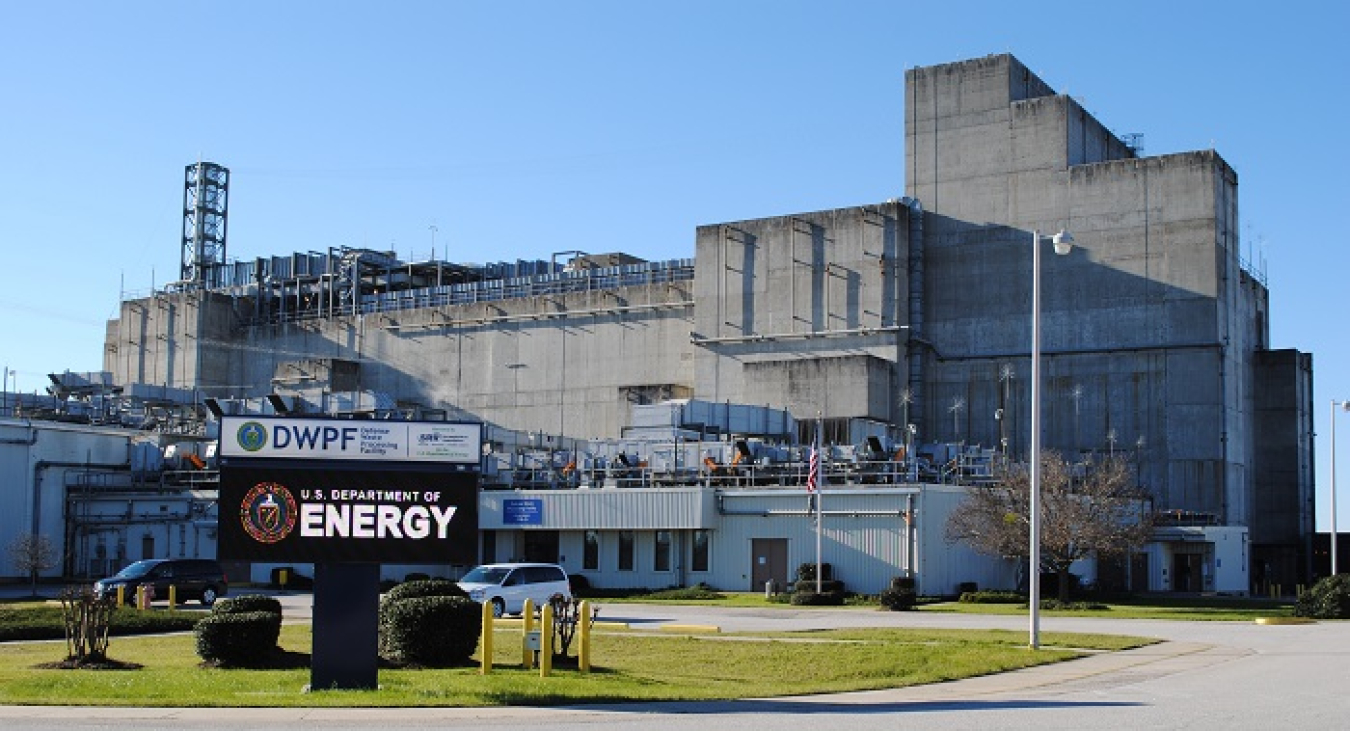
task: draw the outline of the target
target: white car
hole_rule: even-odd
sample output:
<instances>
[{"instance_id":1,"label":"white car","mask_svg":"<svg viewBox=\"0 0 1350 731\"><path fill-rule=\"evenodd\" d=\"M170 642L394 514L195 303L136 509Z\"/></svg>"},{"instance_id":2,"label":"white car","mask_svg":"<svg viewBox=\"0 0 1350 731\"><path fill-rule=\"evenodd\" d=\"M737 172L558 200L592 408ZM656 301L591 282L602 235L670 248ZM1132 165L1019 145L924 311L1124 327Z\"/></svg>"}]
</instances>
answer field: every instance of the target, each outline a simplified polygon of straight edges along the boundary
<instances>
[{"instance_id":1,"label":"white car","mask_svg":"<svg viewBox=\"0 0 1350 731\"><path fill-rule=\"evenodd\" d=\"M566 572L561 566L555 564L533 563L505 563L478 566L463 576L457 584L475 601L480 603L491 602L494 616L522 613L525 599L532 599L536 608L546 603L555 595L561 595L570 600L572 595Z\"/></svg>"}]
</instances>

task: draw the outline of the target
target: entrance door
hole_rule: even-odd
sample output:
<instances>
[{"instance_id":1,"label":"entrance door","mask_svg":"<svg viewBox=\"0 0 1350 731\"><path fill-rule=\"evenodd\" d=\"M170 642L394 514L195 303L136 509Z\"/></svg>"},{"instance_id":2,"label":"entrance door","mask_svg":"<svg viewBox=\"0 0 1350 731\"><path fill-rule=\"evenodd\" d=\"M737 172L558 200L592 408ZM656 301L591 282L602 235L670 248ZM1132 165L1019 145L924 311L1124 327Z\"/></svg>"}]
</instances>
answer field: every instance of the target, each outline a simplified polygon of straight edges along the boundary
<instances>
[{"instance_id":1,"label":"entrance door","mask_svg":"<svg viewBox=\"0 0 1350 731\"><path fill-rule=\"evenodd\" d=\"M1148 570L1149 564L1149 557L1147 553L1135 553L1131 555L1130 572L1130 591L1137 593L1148 592L1150 588Z\"/></svg>"},{"instance_id":2,"label":"entrance door","mask_svg":"<svg viewBox=\"0 0 1350 731\"><path fill-rule=\"evenodd\" d=\"M773 580L781 591L788 587L788 568L787 564L788 542L786 538L754 538L752 542L752 552L751 591L763 591L766 581Z\"/></svg>"},{"instance_id":3,"label":"entrance door","mask_svg":"<svg viewBox=\"0 0 1350 731\"><path fill-rule=\"evenodd\" d=\"M1203 591L1202 576L1203 554L1193 553L1174 553L1173 570L1173 591L1178 592L1191 593Z\"/></svg>"},{"instance_id":4,"label":"entrance door","mask_svg":"<svg viewBox=\"0 0 1350 731\"><path fill-rule=\"evenodd\" d=\"M555 531L523 531L523 560L527 562L548 563L559 563L559 533Z\"/></svg>"}]
</instances>

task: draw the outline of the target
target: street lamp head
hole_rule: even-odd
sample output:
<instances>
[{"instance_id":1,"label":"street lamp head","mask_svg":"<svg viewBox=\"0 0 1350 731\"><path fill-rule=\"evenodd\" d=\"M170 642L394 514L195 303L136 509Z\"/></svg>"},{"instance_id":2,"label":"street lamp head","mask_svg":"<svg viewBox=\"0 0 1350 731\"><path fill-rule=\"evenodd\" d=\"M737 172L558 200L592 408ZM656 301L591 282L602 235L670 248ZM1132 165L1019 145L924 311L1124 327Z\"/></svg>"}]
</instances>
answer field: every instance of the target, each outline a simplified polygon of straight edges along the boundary
<instances>
[{"instance_id":1,"label":"street lamp head","mask_svg":"<svg viewBox=\"0 0 1350 731\"><path fill-rule=\"evenodd\" d=\"M1052 237L1055 253L1062 256L1067 254L1072 250L1075 240L1071 233L1066 230L1061 230Z\"/></svg>"},{"instance_id":2,"label":"street lamp head","mask_svg":"<svg viewBox=\"0 0 1350 731\"><path fill-rule=\"evenodd\" d=\"M1345 412L1350 412L1350 400L1346 400L1348 401L1333 402L1338 404Z\"/></svg>"}]
</instances>

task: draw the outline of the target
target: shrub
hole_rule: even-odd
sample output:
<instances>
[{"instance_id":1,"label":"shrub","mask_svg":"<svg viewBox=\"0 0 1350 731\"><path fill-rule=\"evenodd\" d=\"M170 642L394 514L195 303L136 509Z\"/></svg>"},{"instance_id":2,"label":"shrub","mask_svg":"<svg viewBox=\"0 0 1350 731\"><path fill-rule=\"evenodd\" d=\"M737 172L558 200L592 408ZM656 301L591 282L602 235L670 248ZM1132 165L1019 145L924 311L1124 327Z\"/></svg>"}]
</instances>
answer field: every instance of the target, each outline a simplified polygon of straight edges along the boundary
<instances>
[{"instance_id":1,"label":"shrub","mask_svg":"<svg viewBox=\"0 0 1350 731\"><path fill-rule=\"evenodd\" d=\"M424 580L409 581L393 587L386 592L383 598L384 603L406 599L436 596L467 597L467 593L459 587L457 583L444 579L430 579Z\"/></svg>"},{"instance_id":2,"label":"shrub","mask_svg":"<svg viewBox=\"0 0 1350 731\"><path fill-rule=\"evenodd\" d=\"M650 593L644 598L656 600L697 600L726 599L724 595L704 584L701 583L691 587L667 589Z\"/></svg>"},{"instance_id":3,"label":"shrub","mask_svg":"<svg viewBox=\"0 0 1350 731\"><path fill-rule=\"evenodd\" d=\"M379 623L379 651L381 656L392 662L433 667L444 667L467 663L477 648L481 632L481 606L465 596L427 595L381 601Z\"/></svg>"},{"instance_id":4,"label":"shrub","mask_svg":"<svg viewBox=\"0 0 1350 731\"><path fill-rule=\"evenodd\" d=\"M255 594L249 594L218 601L212 608L212 614L234 614L252 612L270 612L278 615L282 615L282 607L280 601L273 597Z\"/></svg>"},{"instance_id":5,"label":"shrub","mask_svg":"<svg viewBox=\"0 0 1350 731\"><path fill-rule=\"evenodd\" d=\"M1073 611L1109 611L1109 606L1100 603L1087 601L1069 602L1064 602L1057 599L1043 599L1040 607L1044 610Z\"/></svg>"},{"instance_id":6,"label":"shrub","mask_svg":"<svg viewBox=\"0 0 1350 731\"><path fill-rule=\"evenodd\" d=\"M817 564L813 562L800 564L797 571L797 577L798 581L810 581L814 583L816 576L816 570ZM832 571L832 565L829 563L820 563L823 581L828 581L833 578Z\"/></svg>"},{"instance_id":7,"label":"shrub","mask_svg":"<svg viewBox=\"0 0 1350 731\"><path fill-rule=\"evenodd\" d=\"M959 601L963 603L986 604L1024 604L1028 601L1026 596L1016 592L1010 591L984 590L983 591L965 592L960 595Z\"/></svg>"},{"instance_id":8,"label":"shrub","mask_svg":"<svg viewBox=\"0 0 1350 731\"><path fill-rule=\"evenodd\" d=\"M797 590L791 595L790 604L800 606L843 606L845 597L843 591L828 591L819 593Z\"/></svg>"},{"instance_id":9,"label":"shrub","mask_svg":"<svg viewBox=\"0 0 1350 731\"><path fill-rule=\"evenodd\" d=\"M197 654L205 660L219 663L225 666L252 668L267 667L276 653L282 618L280 612L253 611L251 612L212 613L198 622L195 629Z\"/></svg>"},{"instance_id":10,"label":"shrub","mask_svg":"<svg viewBox=\"0 0 1350 731\"><path fill-rule=\"evenodd\" d=\"M1323 578L1299 597L1294 612L1295 616L1323 619L1350 619L1350 574L1340 574Z\"/></svg>"},{"instance_id":11,"label":"shrub","mask_svg":"<svg viewBox=\"0 0 1350 731\"><path fill-rule=\"evenodd\" d=\"M820 588L822 593L844 593L844 585L842 581L825 580L821 582ZM793 593L814 593L816 590L816 583L814 579L808 580L800 580L795 583L793 587Z\"/></svg>"},{"instance_id":12,"label":"shrub","mask_svg":"<svg viewBox=\"0 0 1350 731\"><path fill-rule=\"evenodd\" d=\"M892 611L909 611L916 609L917 599L917 594L915 590L915 580L911 577L894 577L891 581L889 587L879 595L880 605Z\"/></svg>"}]
</instances>

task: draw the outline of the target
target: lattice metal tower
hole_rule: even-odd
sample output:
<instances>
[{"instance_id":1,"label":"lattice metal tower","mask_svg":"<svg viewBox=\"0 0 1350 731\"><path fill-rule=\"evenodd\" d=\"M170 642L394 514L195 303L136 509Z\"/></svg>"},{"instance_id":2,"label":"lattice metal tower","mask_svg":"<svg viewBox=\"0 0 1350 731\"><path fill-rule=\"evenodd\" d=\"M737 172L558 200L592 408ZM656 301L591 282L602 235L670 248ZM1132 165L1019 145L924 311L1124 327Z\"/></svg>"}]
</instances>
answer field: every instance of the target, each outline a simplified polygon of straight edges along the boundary
<instances>
[{"instance_id":1,"label":"lattice metal tower","mask_svg":"<svg viewBox=\"0 0 1350 731\"><path fill-rule=\"evenodd\" d=\"M180 279L185 287L201 289L222 286L225 280L226 245L229 169L206 161L185 167L185 179Z\"/></svg>"}]
</instances>

